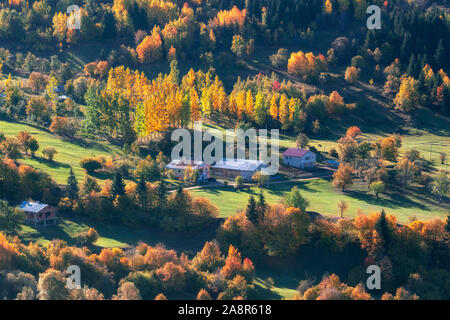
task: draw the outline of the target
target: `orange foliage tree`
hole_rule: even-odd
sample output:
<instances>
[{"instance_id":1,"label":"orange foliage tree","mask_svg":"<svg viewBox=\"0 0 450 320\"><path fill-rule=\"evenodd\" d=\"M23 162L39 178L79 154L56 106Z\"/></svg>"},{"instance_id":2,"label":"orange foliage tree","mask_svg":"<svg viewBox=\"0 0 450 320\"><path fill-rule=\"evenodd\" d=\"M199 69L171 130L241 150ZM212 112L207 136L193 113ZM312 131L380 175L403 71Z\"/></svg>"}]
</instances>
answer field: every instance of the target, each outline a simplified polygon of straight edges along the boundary
<instances>
[{"instance_id":1,"label":"orange foliage tree","mask_svg":"<svg viewBox=\"0 0 450 320\"><path fill-rule=\"evenodd\" d=\"M137 52L139 61L144 64L148 64L154 62L156 62L162 59L162 40L159 27L154 27L151 35L145 37L143 41L137 46L136 51Z\"/></svg>"}]
</instances>

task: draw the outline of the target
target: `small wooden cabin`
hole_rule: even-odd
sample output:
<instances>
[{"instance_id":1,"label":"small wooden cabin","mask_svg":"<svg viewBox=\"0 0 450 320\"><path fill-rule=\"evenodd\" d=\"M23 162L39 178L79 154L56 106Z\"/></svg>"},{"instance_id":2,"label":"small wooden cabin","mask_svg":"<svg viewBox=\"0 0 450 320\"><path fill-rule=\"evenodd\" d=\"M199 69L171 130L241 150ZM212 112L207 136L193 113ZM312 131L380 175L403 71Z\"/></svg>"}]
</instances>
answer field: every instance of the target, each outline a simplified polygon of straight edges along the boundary
<instances>
[{"instance_id":1,"label":"small wooden cabin","mask_svg":"<svg viewBox=\"0 0 450 320\"><path fill-rule=\"evenodd\" d=\"M26 216L26 223L32 224L36 227L38 224L42 224L44 227L51 222L56 225L56 216L57 208L54 207L47 204L39 203L40 202L23 201L19 207L19 209L25 212Z\"/></svg>"}]
</instances>

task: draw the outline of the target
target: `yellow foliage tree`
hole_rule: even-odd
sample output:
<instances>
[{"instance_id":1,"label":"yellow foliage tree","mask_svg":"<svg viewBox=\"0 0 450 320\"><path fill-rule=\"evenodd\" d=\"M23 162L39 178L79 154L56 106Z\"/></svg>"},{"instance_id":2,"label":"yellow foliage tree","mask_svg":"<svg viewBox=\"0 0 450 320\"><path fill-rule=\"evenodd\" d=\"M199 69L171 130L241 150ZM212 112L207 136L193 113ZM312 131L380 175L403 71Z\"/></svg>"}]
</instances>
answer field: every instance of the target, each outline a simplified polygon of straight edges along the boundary
<instances>
[{"instance_id":1,"label":"yellow foliage tree","mask_svg":"<svg viewBox=\"0 0 450 320\"><path fill-rule=\"evenodd\" d=\"M271 117L275 120L278 120L279 114L278 99L278 94L274 94L270 102L270 108L269 112Z\"/></svg>"},{"instance_id":2,"label":"yellow foliage tree","mask_svg":"<svg viewBox=\"0 0 450 320\"><path fill-rule=\"evenodd\" d=\"M333 13L333 5L331 0L325 0L324 5L324 10L325 14L329 14Z\"/></svg>"},{"instance_id":3,"label":"yellow foliage tree","mask_svg":"<svg viewBox=\"0 0 450 320\"><path fill-rule=\"evenodd\" d=\"M418 104L420 96L417 87L417 81L412 77L404 77L401 82L399 90L394 100L395 108L401 111L406 112L410 112L414 110Z\"/></svg>"},{"instance_id":4,"label":"yellow foliage tree","mask_svg":"<svg viewBox=\"0 0 450 320\"><path fill-rule=\"evenodd\" d=\"M282 94L280 98L279 105L279 116L280 124L281 122L283 128L287 128L289 126L290 120L290 114L289 101L286 95Z\"/></svg>"}]
</instances>

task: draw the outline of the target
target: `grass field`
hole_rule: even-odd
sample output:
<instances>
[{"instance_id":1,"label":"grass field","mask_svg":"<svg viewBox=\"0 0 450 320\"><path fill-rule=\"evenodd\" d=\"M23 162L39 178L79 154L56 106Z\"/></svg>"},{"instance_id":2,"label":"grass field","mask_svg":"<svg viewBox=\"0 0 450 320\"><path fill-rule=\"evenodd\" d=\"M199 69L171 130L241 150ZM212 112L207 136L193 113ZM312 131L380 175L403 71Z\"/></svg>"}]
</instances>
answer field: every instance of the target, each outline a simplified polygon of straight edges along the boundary
<instances>
[{"instance_id":1,"label":"grass field","mask_svg":"<svg viewBox=\"0 0 450 320\"><path fill-rule=\"evenodd\" d=\"M270 289L271 293L277 297L277 299L281 299L290 300L297 294L296 286L298 286L299 280L294 278L286 279L288 280L288 284L284 281L275 275L275 279L273 278L273 274L271 278L276 282ZM267 287L267 278L258 277L252 282L256 286L266 289ZM268 297L262 298L267 300L272 299Z\"/></svg>"},{"instance_id":2,"label":"grass field","mask_svg":"<svg viewBox=\"0 0 450 320\"><path fill-rule=\"evenodd\" d=\"M105 142L97 141L89 141L79 144L65 140L60 137L43 130L25 124L0 120L0 131L4 133L7 137L11 137L15 136L21 131L28 131L38 140L40 147L36 154L36 158L24 157L18 161L42 170L50 174L58 184L65 184L71 167L72 167L79 182L81 182L85 174L84 170L79 165L80 159L91 156L98 156L111 157L115 154L122 155L120 148ZM48 146L54 147L58 151L53 162L48 161L42 157L42 150ZM95 177L101 179L101 175Z\"/></svg>"},{"instance_id":3,"label":"grass field","mask_svg":"<svg viewBox=\"0 0 450 320\"><path fill-rule=\"evenodd\" d=\"M372 193L366 193L367 188L357 183L353 187L351 191L343 193L335 189L328 178L302 182L290 182L270 185L268 189L264 189L265 198L268 203L274 203L281 202L285 194L296 185L301 191L303 196L310 201L310 207L307 209L313 211L329 216L336 216L340 214L337 207L338 201L345 200L349 205L349 209L344 215L348 217L355 217L360 209L367 213L378 211L384 208L388 213L396 215L400 222L407 222L409 217L415 216L419 219L430 219L434 217L444 217L448 214L449 206L438 206L436 202L431 202L423 197L414 193L406 195L402 195L396 194L391 197L382 194L378 200ZM259 192L259 188L252 188L248 191L236 191L232 188L211 188L209 189L197 189L191 191L194 196L200 196L209 198L214 204L220 208L220 217L227 217L246 207L250 195L258 196Z\"/></svg>"}]
</instances>

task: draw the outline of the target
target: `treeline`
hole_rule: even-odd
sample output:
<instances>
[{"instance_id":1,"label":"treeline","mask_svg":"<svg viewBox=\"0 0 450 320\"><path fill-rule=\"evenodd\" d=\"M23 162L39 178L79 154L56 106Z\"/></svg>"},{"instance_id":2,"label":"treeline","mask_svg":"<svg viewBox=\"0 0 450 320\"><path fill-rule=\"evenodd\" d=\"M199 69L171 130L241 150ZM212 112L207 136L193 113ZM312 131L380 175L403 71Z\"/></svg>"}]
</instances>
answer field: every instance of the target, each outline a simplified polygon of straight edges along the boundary
<instances>
[{"instance_id":1,"label":"treeline","mask_svg":"<svg viewBox=\"0 0 450 320\"><path fill-rule=\"evenodd\" d=\"M176 61L172 61L170 74L160 75L155 80L149 80L141 73L120 67L111 69L106 85L88 87L85 99L87 103L85 129L89 132L97 132L118 137L126 143L132 143L138 136L145 137L156 132L163 132L175 127L187 127L195 121L205 118L224 122L224 116L235 125L246 123L262 128L269 126L273 128L280 128L284 130L299 131L305 130L314 134L320 134L320 122L329 117L338 117L355 108L356 104L345 104L343 99L336 90L328 96L323 94L307 97L305 93L297 89L288 82L279 82L275 76L271 77L260 75L245 81L238 80L229 96L225 90L223 84L213 72L190 71L180 80Z\"/></svg>"},{"instance_id":2,"label":"treeline","mask_svg":"<svg viewBox=\"0 0 450 320\"><path fill-rule=\"evenodd\" d=\"M179 255L173 250L165 249L163 245L152 246L142 243L132 248L124 250L118 248L101 250L97 255L85 247L74 247L61 240L54 240L45 248L33 243L23 244L18 238L6 237L0 232L0 283L2 290L0 294L2 299L35 300L102 300L106 299L121 300L155 299L162 300L173 297L204 300L217 299L227 300L236 299L250 299L256 297L256 290L252 283L254 278L254 267L251 260L243 257L232 245L224 255L215 242L207 242L202 250L190 259L184 254ZM72 265L76 265L80 268L82 279L81 289L69 290L66 284L66 269Z\"/></svg>"},{"instance_id":3,"label":"treeline","mask_svg":"<svg viewBox=\"0 0 450 320\"><path fill-rule=\"evenodd\" d=\"M167 183L161 175L161 180L154 184L147 182L142 178L137 183L133 182L125 183L120 173L116 172L113 179L105 181L104 186L99 186L96 180L87 175L80 188L73 173L69 176L65 194L61 199L58 206L63 213L84 215L94 220L103 222L123 224L134 227L145 226L153 226L168 231L190 232L197 231L214 223L219 213L218 208L207 199L202 197L194 198L180 185L175 192L169 192Z\"/></svg>"},{"instance_id":4,"label":"treeline","mask_svg":"<svg viewBox=\"0 0 450 320\"><path fill-rule=\"evenodd\" d=\"M17 164L14 160L7 158L0 158L0 199L8 200L11 204L15 204L28 198L39 200L48 204L57 205L62 194L62 190L58 186L47 173L35 169L25 164Z\"/></svg>"}]
</instances>

